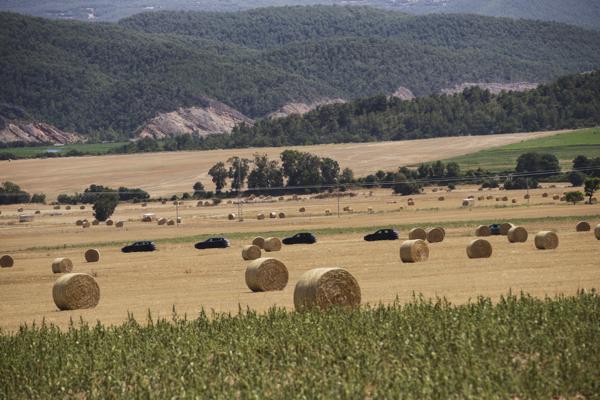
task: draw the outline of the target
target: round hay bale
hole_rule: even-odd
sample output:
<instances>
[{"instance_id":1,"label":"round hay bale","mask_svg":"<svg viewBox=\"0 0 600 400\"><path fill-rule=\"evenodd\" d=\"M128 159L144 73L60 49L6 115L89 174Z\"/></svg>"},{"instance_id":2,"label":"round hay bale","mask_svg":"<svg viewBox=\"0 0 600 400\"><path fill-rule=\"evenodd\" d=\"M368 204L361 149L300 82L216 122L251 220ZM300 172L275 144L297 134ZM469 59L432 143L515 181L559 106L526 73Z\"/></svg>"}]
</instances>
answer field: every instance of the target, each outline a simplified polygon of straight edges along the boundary
<instances>
[{"instance_id":1,"label":"round hay bale","mask_svg":"<svg viewBox=\"0 0 600 400\"><path fill-rule=\"evenodd\" d=\"M294 303L296 310L301 311L307 309L326 309L333 306L350 307L358 307L361 302L361 291L357 281L347 270L340 268L316 268L308 271L301 275L294 289Z\"/></svg>"},{"instance_id":2,"label":"round hay bale","mask_svg":"<svg viewBox=\"0 0 600 400\"><path fill-rule=\"evenodd\" d=\"M88 222L90 221L84 220L86 221L83 221L81 226L85 229L86 228L88 228L92 225Z\"/></svg>"},{"instance_id":3,"label":"round hay bale","mask_svg":"<svg viewBox=\"0 0 600 400\"><path fill-rule=\"evenodd\" d=\"M278 238L274 237L270 237L265 239L265 243L264 244L263 249L268 252L280 251L282 246L281 240Z\"/></svg>"},{"instance_id":4,"label":"round hay bale","mask_svg":"<svg viewBox=\"0 0 600 400\"><path fill-rule=\"evenodd\" d=\"M175 220L171 219L170 218L167 222L168 227L169 226L171 226L175 225Z\"/></svg>"},{"instance_id":5,"label":"round hay bale","mask_svg":"<svg viewBox=\"0 0 600 400\"><path fill-rule=\"evenodd\" d=\"M40 210L36 210L35 213L36 214L41 214L41 211Z\"/></svg>"},{"instance_id":6,"label":"round hay bale","mask_svg":"<svg viewBox=\"0 0 600 400\"><path fill-rule=\"evenodd\" d=\"M278 216L280 219L284 219L286 216L287 215L283 212L280 212L278 215Z\"/></svg>"},{"instance_id":7,"label":"round hay bale","mask_svg":"<svg viewBox=\"0 0 600 400\"><path fill-rule=\"evenodd\" d=\"M71 310L91 308L95 307L99 303L100 295L100 290L98 284L91 275L82 273L70 273L62 276L54 283L52 292L54 301L57 307L61 310Z\"/></svg>"},{"instance_id":8,"label":"round hay bale","mask_svg":"<svg viewBox=\"0 0 600 400\"><path fill-rule=\"evenodd\" d=\"M180 224L182 223L182 217L177 217L176 220L177 223Z\"/></svg>"},{"instance_id":9,"label":"round hay bale","mask_svg":"<svg viewBox=\"0 0 600 400\"><path fill-rule=\"evenodd\" d=\"M92 221L92 225L97 226L99 225L99 221L95 219Z\"/></svg>"},{"instance_id":10,"label":"round hay bale","mask_svg":"<svg viewBox=\"0 0 600 400\"><path fill-rule=\"evenodd\" d=\"M491 231L488 225L481 225L477 227L475 231L475 235L479 237L486 237L491 235Z\"/></svg>"},{"instance_id":11,"label":"round hay bale","mask_svg":"<svg viewBox=\"0 0 600 400\"><path fill-rule=\"evenodd\" d=\"M535 239L535 244L536 248L541 250L556 249L559 244L559 239L557 234L551 231L541 231L536 234Z\"/></svg>"},{"instance_id":12,"label":"round hay bale","mask_svg":"<svg viewBox=\"0 0 600 400\"><path fill-rule=\"evenodd\" d=\"M2 255L4 256L0 257L0 267L3 268L9 268L13 266L14 264L14 259L9 255Z\"/></svg>"},{"instance_id":13,"label":"round hay bale","mask_svg":"<svg viewBox=\"0 0 600 400\"><path fill-rule=\"evenodd\" d=\"M280 201L284 201L286 199L282 196L281 196L277 199Z\"/></svg>"},{"instance_id":14,"label":"round hay bale","mask_svg":"<svg viewBox=\"0 0 600 400\"><path fill-rule=\"evenodd\" d=\"M245 272L245 280L248 288L255 292L264 291L270 291L283 290L287 285L289 277L288 271L285 265L280 261L274 258L258 258L251 262L248 266Z\"/></svg>"},{"instance_id":15,"label":"round hay bale","mask_svg":"<svg viewBox=\"0 0 600 400\"><path fill-rule=\"evenodd\" d=\"M304 207L300 207L299 210L300 213L302 213L306 212L306 208Z\"/></svg>"},{"instance_id":16,"label":"round hay bale","mask_svg":"<svg viewBox=\"0 0 600 400\"><path fill-rule=\"evenodd\" d=\"M118 221L115 225L116 228L120 228L124 227L124 221Z\"/></svg>"},{"instance_id":17,"label":"round hay bale","mask_svg":"<svg viewBox=\"0 0 600 400\"><path fill-rule=\"evenodd\" d=\"M25 210L22 208L18 208L17 210L18 212L22 212Z\"/></svg>"},{"instance_id":18,"label":"round hay bale","mask_svg":"<svg viewBox=\"0 0 600 400\"><path fill-rule=\"evenodd\" d=\"M75 224L77 225L75 226L82 226L83 224L83 220L77 220Z\"/></svg>"},{"instance_id":19,"label":"round hay bale","mask_svg":"<svg viewBox=\"0 0 600 400\"><path fill-rule=\"evenodd\" d=\"M106 220L106 224L107 226L111 226L115 223L110 219L107 219L109 220Z\"/></svg>"},{"instance_id":20,"label":"round hay bale","mask_svg":"<svg viewBox=\"0 0 600 400\"><path fill-rule=\"evenodd\" d=\"M332 215L331 210L327 209L325 211L325 215L328 216Z\"/></svg>"},{"instance_id":21,"label":"round hay bale","mask_svg":"<svg viewBox=\"0 0 600 400\"><path fill-rule=\"evenodd\" d=\"M500 234L504 236L506 236L511 228L515 226L511 223L503 223L501 224L500 225Z\"/></svg>"},{"instance_id":22,"label":"round hay bale","mask_svg":"<svg viewBox=\"0 0 600 400\"><path fill-rule=\"evenodd\" d=\"M486 200L492 200L493 198L493 196L488 196L487 195Z\"/></svg>"},{"instance_id":23,"label":"round hay bale","mask_svg":"<svg viewBox=\"0 0 600 400\"><path fill-rule=\"evenodd\" d=\"M408 200L407 204L410 206L414 206L415 205L414 200Z\"/></svg>"},{"instance_id":24,"label":"round hay bale","mask_svg":"<svg viewBox=\"0 0 600 400\"><path fill-rule=\"evenodd\" d=\"M145 202L141 204L141 207L147 207L147 203Z\"/></svg>"},{"instance_id":25,"label":"round hay bale","mask_svg":"<svg viewBox=\"0 0 600 400\"><path fill-rule=\"evenodd\" d=\"M98 262L100 258L100 255L99 250L95 249L89 249L85 252L84 256L86 261L89 262Z\"/></svg>"},{"instance_id":26,"label":"round hay bale","mask_svg":"<svg viewBox=\"0 0 600 400\"><path fill-rule=\"evenodd\" d=\"M260 248L260 249L264 249L265 244L265 240L264 238L259 236L260 237L255 237L252 241L252 245L254 245Z\"/></svg>"},{"instance_id":27,"label":"round hay bale","mask_svg":"<svg viewBox=\"0 0 600 400\"><path fill-rule=\"evenodd\" d=\"M517 200L515 199L513 199L511 200L512 204L516 204L517 202Z\"/></svg>"},{"instance_id":28,"label":"round hay bale","mask_svg":"<svg viewBox=\"0 0 600 400\"><path fill-rule=\"evenodd\" d=\"M64 208L67 210L71 210L71 205L70 207L69 205Z\"/></svg>"},{"instance_id":29,"label":"round hay bale","mask_svg":"<svg viewBox=\"0 0 600 400\"><path fill-rule=\"evenodd\" d=\"M553 200L559 200L560 198L560 196L558 195L554 195L553 198Z\"/></svg>"},{"instance_id":30,"label":"round hay bale","mask_svg":"<svg viewBox=\"0 0 600 400\"><path fill-rule=\"evenodd\" d=\"M543 199L544 198L546 198L550 195L549 194L545 192L545 193L542 194Z\"/></svg>"},{"instance_id":31,"label":"round hay bale","mask_svg":"<svg viewBox=\"0 0 600 400\"><path fill-rule=\"evenodd\" d=\"M277 218L277 213L275 212L271 212L270 211L269 216L271 219Z\"/></svg>"},{"instance_id":32,"label":"round hay bale","mask_svg":"<svg viewBox=\"0 0 600 400\"><path fill-rule=\"evenodd\" d=\"M367 211L369 214L373 214L374 212L374 211L372 207L368 207L367 210Z\"/></svg>"},{"instance_id":33,"label":"round hay bale","mask_svg":"<svg viewBox=\"0 0 600 400\"><path fill-rule=\"evenodd\" d=\"M526 200L530 199L530 195L529 194L525 194L524 197L525 201Z\"/></svg>"},{"instance_id":34,"label":"round hay bale","mask_svg":"<svg viewBox=\"0 0 600 400\"><path fill-rule=\"evenodd\" d=\"M510 243L521 243L526 242L528 237L528 233L526 229L522 227L518 226L514 226L508 231L507 236Z\"/></svg>"},{"instance_id":35,"label":"round hay bale","mask_svg":"<svg viewBox=\"0 0 600 400\"><path fill-rule=\"evenodd\" d=\"M484 200L484 196L478 196L477 199L479 201L483 201Z\"/></svg>"},{"instance_id":36,"label":"round hay bale","mask_svg":"<svg viewBox=\"0 0 600 400\"><path fill-rule=\"evenodd\" d=\"M71 272L73 268L73 264L71 260L67 258L57 258L53 261L52 266L52 272L55 273L69 273Z\"/></svg>"},{"instance_id":37,"label":"round hay bale","mask_svg":"<svg viewBox=\"0 0 600 400\"><path fill-rule=\"evenodd\" d=\"M427 239L427 233L424 229L420 228L416 227L418 228L412 228L409 232L409 238L410 240L414 240L418 239L425 240Z\"/></svg>"},{"instance_id":38,"label":"round hay bale","mask_svg":"<svg viewBox=\"0 0 600 400\"><path fill-rule=\"evenodd\" d=\"M581 221L577 223L576 227L576 231L579 232L587 232L591 230L591 227L589 223L585 221Z\"/></svg>"},{"instance_id":39,"label":"round hay bale","mask_svg":"<svg viewBox=\"0 0 600 400\"><path fill-rule=\"evenodd\" d=\"M595 227L594 232L594 234L597 240L600 240L600 224L599 224Z\"/></svg>"},{"instance_id":40,"label":"round hay bale","mask_svg":"<svg viewBox=\"0 0 600 400\"><path fill-rule=\"evenodd\" d=\"M343 211L349 211L350 210L350 206L345 206L344 208L343 206Z\"/></svg>"},{"instance_id":41,"label":"round hay bale","mask_svg":"<svg viewBox=\"0 0 600 400\"><path fill-rule=\"evenodd\" d=\"M264 220L265 218L265 217L264 213L260 212L262 213L258 213L257 216L257 220Z\"/></svg>"},{"instance_id":42,"label":"round hay bale","mask_svg":"<svg viewBox=\"0 0 600 400\"><path fill-rule=\"evenodd\" d=\"M166 200L162 200L161 203L163 205L164 205L168 202Z\"/></svg>"},{"instance_id":43,"label":"round hay bale","mask_svg":"<svg viewBox=\"0 0 600 400\"><path fill-rule=\"evenodd\" d=\"M492 246L487 240L483 239L475 239L470 242L467 247L467 253L468 257L472 259L477 258L487 258L491 257L492 253Z\"/></svg>"},{"instance_id":44,"label":"round hay bale","mask_svg":"<svg viewBox=\"0 0 600 400\"><path fill-rule=\"evenodd\" d=\"M52 208L55 210L60 210L61 208L61 206L60 205L56 205Z\"/></svg>"},{"instance_id":45,"label":"round hay bale","mask_svg":"<svg viewBox=\"0 0 600 400\"><path fill-rule=\"evenodd\" d=\"M236 214L234 213L229 213L228 216L228 220L235 220L236 216Z\"/></svg>"},{"instance_id":46,"label":"round hay bale","mask_svg":"<svg viewBox=\"0 0 600 400\"><path fill-rule=\"evenodd\" d=\"M445 232L442 228L436 227L435 228L431 228L426 231L427 241L430 243L439 243L443 241L445 237Z\"/></svg>"},{"instance_id":47,"label":"round hay bale","mask_svg":"<svg viewBox=\"0 0 600 400\"><path fill-rule=\"evenodd\" d=\"M255 260L261 257L261 249L259 246L255 245L247 245L243 247L242 252L242 258L245 260Z\"/></svg>"},{"instance_id":48,"label":"round hay bale","mask_svg":"<svg viewBox=\"0 0 600 400\"><path fill-rule=\"evenodd\" d=\"M567 201L566 200L566 196L562 196L561 198L560 196L560 201L563 202Z\"/></svg>"},{"instance_id":49,"label":"round hay bale","mask_svg":"<svg viewBox=\"0 0 600 400\"><path fill-rule=\"evenodd\" d=\"M462 205L463 207L467 207L472 203L469 200L465 199L466 200L463 200Z\"/></svg>"},{"instance_id":50,"label":"round hay bale","mask_svg":"<svg viewBox=\"0 0 600 400\"><path fill-rule=\"evenodd\" d=\"M436 193L438 190L438 188L433 188L432 191L434 193Z\"/></svg>"},{"instance_id":51,"label":"round hay bale","mask_svg":"<svg viewBox=\"0 0 600 400\"><path fill-rule=\"evenodd\" d=\"M508 201L509 200L507 196L503 196L505 197L502 197L502 201Z\"/></svg>"},{"instance_id":52,"label":"round hay bale","mask_svg":"<svg viewBox=\"0 0 600 400\"><path fill-rule=\"evenodd\" d=\"M161 226L166 224L167 223L167 219L163 217L164 218L159 218L157 222L159 226L160 224Z\"/></svg>"},{"instance_id":53,"label":"round hay bale","mask_svg":"<svg viewBox=\"0 0 600 400\"><path fill-rule=\"evenodd\" d=\"M403 262L408 263L418 262L422 262L427 260L429 255L429 249L427 244L424 240L418 239L410 240L403 242L400 248L400 257Z\"/></svg>"},{"instance_id":54,"label":"round hay bale","mask_svg":"<svg viewBox=\"0 0 600 400\"><path fill-rule=\"evenodd\" d=\"M82 204L79 208L81 209L79 210L85 210L86 207L83 205Z\"/></svg>"},{"instance_id":55,"label":"round hay bale","mask_svg":"<svg viewBox=\"0 0 600 400\"><path fill-rule=\"evenodd\" d=\"M498 198L497 196L495 199L496 202L499 202L500 200L499 196Z\"/></svg>"}]
</instances>

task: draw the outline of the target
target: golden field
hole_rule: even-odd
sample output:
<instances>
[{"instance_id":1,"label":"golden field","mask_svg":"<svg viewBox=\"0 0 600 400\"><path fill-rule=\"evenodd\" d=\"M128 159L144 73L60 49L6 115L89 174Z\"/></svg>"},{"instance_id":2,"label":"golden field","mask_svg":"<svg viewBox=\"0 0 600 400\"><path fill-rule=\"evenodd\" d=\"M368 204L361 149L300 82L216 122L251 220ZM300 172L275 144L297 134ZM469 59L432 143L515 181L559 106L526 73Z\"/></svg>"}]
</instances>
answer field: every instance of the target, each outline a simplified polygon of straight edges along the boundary
<instances>
[{"instance_id":1,"label":"golden field","mask_svg":"<svg viewBox=\"0 0 600 400\"><path fill-rule=\"evenodd\" d=\"M254 153L267 153L271 159L277 159L282 151L288 148L315 153L323 157L330 157L338 161L342 168L351 167L357 176L363 176L381 170L395 170L400 166L449 158L522 141L554 135L560 131L474 136L452 137L405 141L345 144L334 144L278 148L256 148L204 151L169 152L141 154L20 160L14 161L0 161L0 181L13 181L30 193L45 193L52 201L60 193L80 192L91 184L98 184L114 187L124 186L142 188L154 196L163 196L192 191L192 185L199 180L205 184L208 190L212 190L212 183L207 173L211 166L234 156L251 158Z\"/></svg>"},{"instance_id":2,"label":"golden field","mask_svg":"<svg viewBox=\"0 0 600 400\"><path fill-rule=\"evenodd\" d=\"M14 268L0 269L0 329L14 330L24 323L47 321L63 326L80 319L115 324L125 321L129 312L142 320L150 309L153 316L169 316L174 306L178 313L194 317L201 309L236 312L242 306L263 311L274 305L293 308L293 285L304 271L318 267L340 266L348 269L360 283L364 303L392 302L396 297L405 302L417 292L429 297L444 296L454 302L466 302L481 295L497 298L510 290L540 296L562 293L573 294L577 289L600 287L600 266L597 259L600 243L591 232L575 233L575 223L583 218L594 226L600 222L600 206L579 204L575 206L552 200L552 195L568 190L564 187L531 190L531 201L524 200L524 191L479 191L473 186L462 186L450 193L427 191L414 197L415 206L407 206L407 198L392 195L391 190L357 191L357 197L340 199L340 209L349 205L355 212L337 214L337 199L316 200L304 195L295 201L287 196L284 201L254 202L243 205L244 222L227 220L227 214L238 210L236 205L224 203L218 206L197 207L195 201L187 201L178 209L183 222L179 227L140 222L143 213L155 213L157 217L175 218L176 212L174 204L148 203L147 208L137 204L120 204L112 219L126 221L124 229L100 225L85 229L74 225L78 218L92 219L91 209L53 210L51 206L39 206L40 213L32 223L16 223L18 205L0 207L0 254L11 254L16 259ZM290 234L301 231L317 232L318 244L284 246L281 252L267 254L284 261L290 272L289 284L282 292L252 293L243 282L246 262L241 259L241 247L257 234ZM54 257L70 257L74 263L74 272L87 272L95 275L101 290L101 302L95 309L59 312L51 299L52 286L57 277L50 269ZM518 222L529 230L527 243L510 244L504 236L489 237L495 251L490 259L468 260L465 249L479 222ZM444 242L430 245L430 258L426 263L404 264L399 259L399 247L411 226L432 226L443 225L448 233ZM555 229L561 238L558 249L550 251L536 250L532 239L536 231ZM199 251L192 246L201 235L220 235L230 236L231 248ZM368 243L361 239L366 232L381 227L399 227L401 240ZM152 253L123 254L119 247L136 240L156 240L159 251ZM97 247L101 253L100 263L86 263L82 255L88 247ZM461 207L462 199L470 195L495 197L491 200L476 201L472 208ZM256 220L256 213L284 211L287 218ZM494 200L504 196L510 197L508 202ZM325 216L325 209L330 209L335 215ZM306 213L299 213L300 207L306 207ZM546 191L551 197L541 197Z\"/></svg>"}]
</instances>

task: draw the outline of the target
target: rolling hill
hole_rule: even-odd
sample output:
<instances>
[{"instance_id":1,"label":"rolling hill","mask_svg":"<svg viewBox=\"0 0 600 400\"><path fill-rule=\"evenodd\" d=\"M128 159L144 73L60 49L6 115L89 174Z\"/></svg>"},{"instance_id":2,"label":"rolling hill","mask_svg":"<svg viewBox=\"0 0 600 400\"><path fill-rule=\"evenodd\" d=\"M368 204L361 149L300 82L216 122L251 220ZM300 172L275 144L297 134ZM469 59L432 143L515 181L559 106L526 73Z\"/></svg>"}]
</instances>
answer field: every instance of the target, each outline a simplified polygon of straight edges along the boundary
<instances>
[{"instance_id":1,"label":"rolling hill","mask_svg":"<svg viewBox=\"0 0 600 400\"><path fill-rule=\"evenodd\" d=\"M600 33L561 24L459 15L438 15L416 16L367 8L318 6L274 8L235 13L194 13L172 12L142 14L115 24L90 24L72 21L50 20L0 12L0 80L5 83L0 89L0 101L23 108L36 119L52 124L60 129L79 132L97 138L129 137L146 122L159 114L197 105L206 98L220 101L251 118L260 118L292 102L313 103L326 98L352 99L381 93L392 94L402 85L421 97L464 82L546 82L566 74L591 70L600 67Z\"/></svg>"},{"instance_id":2,"label":"rolling hill","mask_svg":"<svg viewBox=\"0 0 600 400\"><path fill-rule=\"evenodd\" d=\"M75 19L90 21L115 21L142 12L172 10L203 11L236 11L262 7L324 4L322 5L346 5L351 3L345 0L231 0L227 1L211 0L171 0L164 2L157 0L73 0L66 2L62 0L5 0L0 3L0 10L17 12L50 18ZM484 15L554 21L596 29L600 28L600 3L594 0L529 0L525 1L519 0L354 0L351 4L375 7L413 13L467 13Z\"/></svg>"}]
</instances>

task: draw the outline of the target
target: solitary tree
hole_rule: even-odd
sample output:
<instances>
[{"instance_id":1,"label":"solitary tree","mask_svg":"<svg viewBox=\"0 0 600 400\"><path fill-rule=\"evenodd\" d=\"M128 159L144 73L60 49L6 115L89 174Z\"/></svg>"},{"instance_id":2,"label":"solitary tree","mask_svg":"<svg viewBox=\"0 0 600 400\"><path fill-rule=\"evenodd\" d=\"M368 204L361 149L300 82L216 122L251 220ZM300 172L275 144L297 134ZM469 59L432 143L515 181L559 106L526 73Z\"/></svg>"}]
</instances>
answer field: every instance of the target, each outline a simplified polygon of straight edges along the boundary
<instances>
[{"instance_id":1,"label":"solitary tree","mask_svg":"<svg viewBox=\"0 0 600 400\"><path fill-rule=\"evenodd\" d=\"M592 199L594 194L600 187L600 178L587 178L584 187L585 195L589 197L588 204L592 204Z\"/></svg>"},{"instance_id":2,"label":"solitary tree","mask_svg":"<svg viewBox=\"0 0 600 400\"><path fill-rule=\"evenodd\" d=\"M217 193L220 193L225 186L228 175L228 171L225 166L224 162L219 162L214 165L211 168L208 172L212 179L212 181L215 185Z\"/></svg>"},{"instance_id":3,"label":"solitary tree","mask_svg":"<svg viewBox=\"0 0 600 400\"><path fill-rule=\"evenodd\" d=\"M201 181L197 181L193 186L194 194L193 193L194 198L200 198L204 197L205 193L205 188Z\"/></svg>"},{"instance_id":4,"label":"solitary tree","mask_svg":"<svg viewBox=\"0 0 600 400\"><path fill-rule=\"evenodd\" d=\"M95 218L99 221L106 221L113 214L116 207L118 203L118 197L117 193L102 193L96 197L93 207L94 213Z\"/></svg>"}]
</instances>

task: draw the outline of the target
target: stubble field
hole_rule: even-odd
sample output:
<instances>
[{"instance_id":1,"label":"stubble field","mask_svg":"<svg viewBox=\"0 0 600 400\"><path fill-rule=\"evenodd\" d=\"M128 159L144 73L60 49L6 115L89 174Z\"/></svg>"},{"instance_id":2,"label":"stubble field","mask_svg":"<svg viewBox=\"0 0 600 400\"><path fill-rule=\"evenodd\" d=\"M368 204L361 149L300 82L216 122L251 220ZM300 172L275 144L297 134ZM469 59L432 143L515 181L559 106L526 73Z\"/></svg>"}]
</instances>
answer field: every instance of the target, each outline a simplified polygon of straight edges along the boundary
<instances>
[{"instance_id":1,"label":"stubble field","mask_svg":"<svg viewBox=\"0 0 600 400\"><path fill-rule=\"evenodd\" d=\"M304 271L319 267L344 267L354 275L360 284L364 303L372 304L410 301L415 293L428 297L444 297L456 303L465 303L482 295L497 299L503 294L522 291L539 297L575 293L579 289L600 287L600 269L595 258L600 243L591 232L577 233L574 226L579 219L587 220L594 226L600 222L599 205L570 205L552 199L552 195L563 193L564 187L532 190L529 204L524 198L525 191L477 191L476 187L463 186L451 193L433 193L429 187L424 195L415 196L415 206L408 206L405 198L392 195L390 190L358 191L356 197L340 199L340 211L346 206L353 207L353 213L343 212L337 217L337 199L311 199L307 195L295 200L243 204L244 221L229 221L226 214L239 211L235 204L198 208L195 202L186 202L178 209L183 222L179 227L140 222L143 213L154 213L158 217L174 218L177 212L173 204L150 203L145 208L138 204L119 205L113 219L127 221L122 229L100 225L85 229L75 225L76 219L91 218L91 210L53 210L46 205L32 223L16 224L17 206L0 206L0 253L11 253L15 259L15 267L0 270L0 328L13 332L23 323L47 321L65 327L73 320L119 324L126 320L129 312L142 321L149 312L156 317L168 317L174 309L193 318L203 309L236 313L239 308L265 311L274 305L293 309L293 285ZM313 231L318 237L318 244L286 246L279 252L266 254L282 260L291 272L288 286L281 292L253 293L245 286L244 275L246 263L241 257L241 247L254 236L289 235L302 231ZM56 278L50 267L54 257L70 257L75 265L74 271L92 273L102 289L100 304L92 310L59 312L51 299L52 285ZM478 224L507 221L527 227L530 235L527 243L509 244L505 236L489 237L495 251L490 259L468 260L465 249ZM430 245L430 260L424 263L404 264L399 259L399 247L410 227L444 226L448 232L444 242ZM555 229L560 237L560 247L552 251L536 250L532 241L535 231ZM361 239L364 234L382 227L397 227L402 240L366 243ZM192 245L198 240L221 233L232 241L229 249L195 250ZM159 250L153 253L123 254L119 248L133 240L155 240ZM85 263L83 253L89 247L97 247L101 253L100 263ZM472 208L461 207L462 199L470 195L495 197L491 200L476 201ZM256 220L256 213L285 211L286 219ZM517 200L517 204L494 200L505 195ZM330 209L335 215L325 216L325 209ZM298 211L300 207L306 207L305 214ZM546 191L551 197L541 197Z\"/></svg>"}]
</instances>

